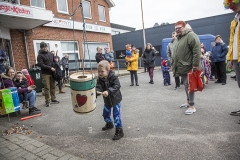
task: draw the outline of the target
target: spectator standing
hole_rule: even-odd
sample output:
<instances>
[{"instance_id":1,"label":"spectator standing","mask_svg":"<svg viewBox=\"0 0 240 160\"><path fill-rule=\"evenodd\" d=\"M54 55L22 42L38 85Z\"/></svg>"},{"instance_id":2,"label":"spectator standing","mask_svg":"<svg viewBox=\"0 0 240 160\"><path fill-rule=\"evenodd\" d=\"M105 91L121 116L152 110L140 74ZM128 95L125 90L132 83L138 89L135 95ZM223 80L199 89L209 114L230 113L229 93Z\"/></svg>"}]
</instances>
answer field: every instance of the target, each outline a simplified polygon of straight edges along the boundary
<instances>
[{"instance_id":1,"label":"spectator standing","mask_svg":"<svg viewBox=\"0 0 240 160\"><path fill-rule=\"evenodd\" d=\"M49 107L51 102L54 103L58 103L60 102L56 100L55 85L55 81L53 77L53 73L55 70L53 66L54 60L54 54L53 54L48 51L48 47L46 43L45 42L41 42L40 44L40 48L37 59L38 63L38 64L41 68L42 74L42 81L44 86L45 98L46 107Z\"/></svg>"},{"instance_id":2,"label":"spectator standing","mask_svg":"<svg viewBox=\"0 0 240 160\"><path fill-rule=\"evenodd\" d=\"M96 47L97 52L95 56L95 58L97 62L98 63L103 60L105 60L105 57L102 53L102 48L98 46L97 49Z\"/></svg>"},{"instance_id":3,"label":"spectator standing","mask_svg":"<svg viewBox=\"0 0 240 160\"><path fill-rule=\"evenodd\" d=\"M152 49L152 45L149 43L147 43L146 46L145 50L143 54L143 60L146 66L149 73L150 81L149 83L152 84L154 84L153 79L155 63L156 53L154 49Z\"/></svg>"},{"instance_id":4,"label":"spectator standing","mask_svg":"<svg viewBox=\"0 0 240 160\"><path fill-rule=\"evenodd\" d=\"M214 83L222 83L222 85L225 85L226 83L226 62L226 56L228 52L228 48L227 46L222 40L220 35L217 35L215 38L216 43L214 47L213 46L212 51L211 58L214 63L215 63L217 78L218 78L216 82Z\"/></svg>"},{"instance_id":5,"label":"spectator standing","mask_svg":"<svg viewBox=\"0 0 240 160\"><path fill-rule=\"evenodd\" d=\"M183 80L184 85L187 98L187 103L181 105L180 107L182 108L189 107L185 112L185 114L189 115L194 113L196 112L196 108L194 106L194 96L195 96L194 92L188 92L188 74L190 70L197 71L200 65L200 63L201 47L199 39L197 35L193 32L191 27L183 21L177 21L175 25L176 35L177 33L177 38L176 42L174 46L174 54L172 60L173 72L174 76L181 76Z\"/></svg>"},{"instance_id":6,"label":"spectator standing","mask_svg":"<svg viewBox=\"0 0 240 160\"><path fill-rule=\"evenodd\" d=\"M240 87L240 50L239 52L240 45L239 40L240 42L240 38L239 34L240 30L240 25L239 21L240 17L240 4L239 2L233 3L235 2L230 1L231 3L230 4L228 0L224 0L224 4L226 9L231 8L236 14L235 18L234 19L231 23L230 27L230 31L229 48L227 57L228 63L228 67L231 68L233 67L235 72L236 74L236 78L238 85L239 89ZM240 116L240 110L236 111L234 111L230 113L231 115L236 116ZM239 103L239 99L235 99L238 101ZM240 120L238 122L240 125ZM232 65L233 63L233 66Z\"/></svg>"},{"instance_id":7,"label":"spectator standing","mask_svg":"<svg viewBox=\"0 0 240 160\"><path fill-rule=\"evenodd\" d=\"M131 52L132 56L130 57L126 56L125 58L126 62L130 62L128 63L132 64L127 66L127 70L130 71L131 81L131 85L129 86L134 86L134 80L135 78L135 82L136 86L139 86L138 79L137 70L138 72L138 66L139 50L133 45L131 46L132 50Z\"/></svg>"},{"instance_id":8,"label":"spectator standing","mask_svg":"<svg viewBox=\"0 0 240 160\"><path fill-rule=\"evenodd\" d=\"M68 77L69 71L69 56L67 53L61 60L60 64L62 65L63 71L61 72L63 72L62 76L64 77Z\"/></svg>"}]
</instances>

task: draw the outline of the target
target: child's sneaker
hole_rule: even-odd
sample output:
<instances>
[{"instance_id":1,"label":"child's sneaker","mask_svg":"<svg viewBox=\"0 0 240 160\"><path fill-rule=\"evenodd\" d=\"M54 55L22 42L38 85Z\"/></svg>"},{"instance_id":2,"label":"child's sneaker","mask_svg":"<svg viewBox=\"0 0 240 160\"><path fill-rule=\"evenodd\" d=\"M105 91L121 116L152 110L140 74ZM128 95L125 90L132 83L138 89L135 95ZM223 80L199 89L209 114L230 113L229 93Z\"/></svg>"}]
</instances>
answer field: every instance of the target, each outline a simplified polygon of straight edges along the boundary
<instances>
[{"instance_id":1,"label":"child's sneaker","mask_svg":"<svg viewBox=\"0 0 240 160\"><path fill-rule=\"evenodd\" d=\"M106 123L106 124L102 129L103 131L108 130L113 128L114 126L112 122L108 122L110 123Z\"/></svg>"},{"instance_id":2,"label":"child's sneaker","mask_svg":"<svg viewBox=\"0 0 240 160\"><path fill-rule=\"evenodd\" d=\"M116 131L114 137L113 136L112 140L117 140L121 139L124 135L123 130L122 128L116 128Z\"/></svg>"}]
</instances>

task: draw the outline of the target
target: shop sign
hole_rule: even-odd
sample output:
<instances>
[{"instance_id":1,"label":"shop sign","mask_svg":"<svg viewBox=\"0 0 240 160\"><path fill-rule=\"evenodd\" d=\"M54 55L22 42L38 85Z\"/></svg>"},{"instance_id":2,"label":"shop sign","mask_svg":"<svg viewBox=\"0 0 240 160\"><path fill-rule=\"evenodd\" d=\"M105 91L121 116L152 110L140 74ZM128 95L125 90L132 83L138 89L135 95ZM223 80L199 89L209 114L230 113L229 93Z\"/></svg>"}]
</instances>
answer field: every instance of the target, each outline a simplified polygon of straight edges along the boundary
<instances>
[{"instance_id":1,"label":"shop sign","mask_svg":"<svg viewBox=\"0 0 240 160\"><path fill-rule=\"evenodd\" d=\"M73 21L63 19L59 19L55 18L52 21L52 22L46 24L43 26L55 27L60 28L73 29ZM86 31L96 32L105 33L111 33L111 28L109 27L102 26L86 23L85 26ZM74 29L79 30L83 30L83 23L81 22L76 22L75 20L74 25Z\"/></svg>"},{"instance_id":2,"label":"shop sign","mask_svg":"<svg viewBox=\"0 0 240 160\"><path fill-rule=\"evenodd\" d=\"M16 16L16 15L18 16L22 16L33 17L33 12L31 8L24 7L19 5L14 5L10 3L6 3L0 2L0 13L6 14L10 14Z\"/></svg>"}]
</instances>

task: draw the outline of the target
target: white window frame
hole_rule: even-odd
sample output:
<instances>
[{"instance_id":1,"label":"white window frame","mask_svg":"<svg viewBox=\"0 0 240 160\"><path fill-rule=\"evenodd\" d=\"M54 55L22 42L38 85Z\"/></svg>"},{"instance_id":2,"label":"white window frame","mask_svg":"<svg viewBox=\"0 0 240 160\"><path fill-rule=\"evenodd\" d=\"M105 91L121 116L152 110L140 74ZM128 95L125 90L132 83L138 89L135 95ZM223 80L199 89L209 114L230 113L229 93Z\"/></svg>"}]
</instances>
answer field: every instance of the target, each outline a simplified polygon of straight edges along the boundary
<instances>
[{"instance_id":1,"label":"white window frame","mask_svg":"<svg viewBox=\"0 0 240 160\"><path fill-rule=\"evenodd\" d=\"M45 0L43 0L44 2L44 7L43 8L41 7L36 6L32 6L31 1L31 0L30 1L30 6L35 8L45 9L46 8L45 4Z\"/></svg>"},{"instance_id":2,"label":"white window frame","mask_svg":"<svg viewBox=\"0 0 240 160\"><path fill-rule=\"evenodd\" d=\"M99 21L104 22L106 22L106 17L105 11L105 7L101 5L98 5L98 11L99 17ZM100 20L99 7L102 7L104 12L104 18L105 20Z\"/></svg>"},{"instance_id":3,"label":"white window frame","mask_svg":"<svg viewBox=\"0 0 240 160\"><path fill-rule=\"evenodd\" d=\"M60 11L59 8L58 4L58 0L56 0L57 5L57 9L58 13L62 13L67 14L69 13L68 6L68 0L65 0L67 9L66 13L65 11Z\"/></svg>"},{"instance_id":4,"label":"white window frame","mask_svg":"<svg viewBox=\"0 0 240 160\"><path fill-rule=\"evenodd\" d=\"M91 6L91 2L87 1L88 0L83 0L82 3L86 3L85 2L89 3L90 8L89 6L90 10L90 17L85 17L85 16L84 14L84 18L88 19L92 19L92 15Z\"/></svg>"}]
</instances>

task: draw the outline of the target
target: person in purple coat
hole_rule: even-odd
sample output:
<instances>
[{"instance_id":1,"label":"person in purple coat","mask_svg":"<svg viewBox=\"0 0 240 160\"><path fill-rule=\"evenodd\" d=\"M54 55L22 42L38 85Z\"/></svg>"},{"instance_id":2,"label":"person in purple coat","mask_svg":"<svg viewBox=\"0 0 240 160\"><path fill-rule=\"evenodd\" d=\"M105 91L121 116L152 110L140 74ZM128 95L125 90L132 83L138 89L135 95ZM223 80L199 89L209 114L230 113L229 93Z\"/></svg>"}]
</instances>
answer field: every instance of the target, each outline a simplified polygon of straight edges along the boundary
<instances>
[{"instance_id":1,"label":"person in purple coat","mask_svg":"<svg viewBox=\"0 0 240 160\"><path fill-rule=\"evenodd\" d=\"M29 102L29 114L37 114L41 113L41 110L35 107L36 99L36 95L35 86L29 86L26 88L21 88L17 89L19 95L25 92L29 92L27 94L27 99ZM12 67L10 67L6 69L6 74L2 73L1 76L1 89L12 87L16 87L13 80L15 76L16 72L15 71Z\"/></svg>"}]
</instances>

